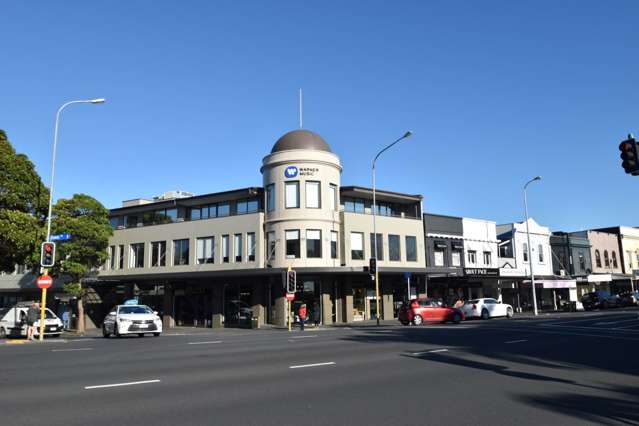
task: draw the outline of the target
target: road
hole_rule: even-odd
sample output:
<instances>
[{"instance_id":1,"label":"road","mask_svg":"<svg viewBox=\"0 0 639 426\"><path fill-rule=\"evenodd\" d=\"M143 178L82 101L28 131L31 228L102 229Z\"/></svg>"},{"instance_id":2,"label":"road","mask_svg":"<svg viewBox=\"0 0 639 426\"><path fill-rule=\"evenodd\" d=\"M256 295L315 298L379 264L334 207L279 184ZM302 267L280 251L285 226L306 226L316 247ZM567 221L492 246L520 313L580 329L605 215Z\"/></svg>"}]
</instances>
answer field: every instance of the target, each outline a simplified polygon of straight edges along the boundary
<instances>
[{"instance_id":1,"label":"road","mask_svg":"<svg viewBox=\"0 0 639 426\"><path fill-rule=\"evenodd\" d=\"M457 325L444 325L331 328L316 331L252 330L169 330L162 337L52 339L42 344L0 345L0 411L3 425L174 425L178 424L253 425L475 425L480 424L503 425L639 424L639 309L565 315L533 319L470 321Z\"/></svg>"}]
</instances>

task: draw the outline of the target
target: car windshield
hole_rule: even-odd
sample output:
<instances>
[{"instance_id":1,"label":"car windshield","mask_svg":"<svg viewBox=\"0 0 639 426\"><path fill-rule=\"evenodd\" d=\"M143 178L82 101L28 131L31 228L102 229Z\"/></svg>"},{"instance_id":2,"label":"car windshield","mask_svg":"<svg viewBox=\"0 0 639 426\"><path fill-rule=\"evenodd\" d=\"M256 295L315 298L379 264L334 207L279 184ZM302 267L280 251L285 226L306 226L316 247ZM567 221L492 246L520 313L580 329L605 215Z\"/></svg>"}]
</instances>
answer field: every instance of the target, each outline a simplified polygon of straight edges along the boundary
<instances>
[{"instance_id":1,"label":"car windshield","mask_svg":"<svg viewBox=\"0 0 639 426\"><path fill-rule=\"evenodd\" d=\"M51 310L47 309L46 310L46 319L56 319L57 317Z\"/></svg>"},{"instance_id":2,"label":"car windshield","mask_svg":"<svg viewBox=\"0 0 639 426\"><path fill-rule=\"evenodd\" d=\"M470 301L466 301L465 304L477 304L478 302L478 300L468 300Z\"/></svg>"},{"instance_id":3,"label":"car windshield","mask_svg":"<svg viewBox=\"0 0 639 426\"><path fill-rule=\"evenodd\" d=\"M120 314L150 314L154 312L148 307L146 306L121 306L118 310L119 315Z\"/></svg>"},{"instance_id":4,"label":"car windshield","mask_svg":"<svg viewBox=\"0 0 639 426\"><path fill-rule=\"evenodd\" d=\"M3 308L1 309L0 310L0 319L11 309L9 308Z\"/></svg>"}]
</instances>

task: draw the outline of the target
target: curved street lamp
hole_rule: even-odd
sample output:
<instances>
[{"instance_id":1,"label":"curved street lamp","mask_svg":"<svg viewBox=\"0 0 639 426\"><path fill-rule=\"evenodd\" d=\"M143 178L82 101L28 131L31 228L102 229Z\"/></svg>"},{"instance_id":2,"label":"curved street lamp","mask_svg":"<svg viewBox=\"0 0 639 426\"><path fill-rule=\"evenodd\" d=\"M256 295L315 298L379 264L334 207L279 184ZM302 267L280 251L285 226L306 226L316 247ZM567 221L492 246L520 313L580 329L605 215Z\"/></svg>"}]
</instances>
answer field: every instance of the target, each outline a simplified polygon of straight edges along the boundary
<instances>
[{"instance_id":1,"label":"curved street lamp","mask_svg":"<svg viewBox=\"0 0 639 426\"><path fill-rule=\"evenodd\" d=\"M528 209L527 198L527 187L529 184L542 179L541 176L536 176L525 184L523 188L524 195L525 209L526 225L526 229L528 245L528 254L530 266L530 273L532 289L533 305L534 315L537 316L538 314L536 295L535 281L533 269L533 263L532 248L530 240L529 225Z\"/></svg>"}]
</instances>

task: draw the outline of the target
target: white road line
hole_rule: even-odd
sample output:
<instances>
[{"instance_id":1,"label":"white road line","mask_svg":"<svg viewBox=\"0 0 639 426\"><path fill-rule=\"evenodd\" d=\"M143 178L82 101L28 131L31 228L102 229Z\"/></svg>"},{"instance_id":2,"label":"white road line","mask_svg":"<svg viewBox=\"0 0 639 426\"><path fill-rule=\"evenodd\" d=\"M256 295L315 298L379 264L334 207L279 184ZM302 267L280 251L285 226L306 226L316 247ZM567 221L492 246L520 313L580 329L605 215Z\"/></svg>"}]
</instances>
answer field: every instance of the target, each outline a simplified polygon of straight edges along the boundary
<instances>
[{"instance_id":1,"label":"white road line","mask_svg":"<svg viewBox=\"0 0 639 426\"><path fill-rule=\"evenodd\" d=\"M330 365L335 365L335 362L326 362L324 363L320 363L301 365L289 366L289 369L295 369L311 367L323 366Z\"/></svg>"},{"instance_id":2,"label":"white road line","mask_svg":"<svg viewBox=\"0 0 639 426\"><path fill-rule=\"evenodd\" d=\"M312 338L317 337L317 335L307 335L303 336L295 336L291 337L291 339L295 339Z\"/></svg>"},{"instance_id":3,"label":"white road line","mask_svg":"<svg viewBox=\"0 0 639 426\"><path fill-rule=\"evenodd\" d=\"M430 353L448 352L448 349L443 348L441 349L437 349L428 351L411 353L412 356L419 356L424 355Z\"/></svg>"},{"instance_id":4,"label":"white road line","mask_svg":"<svg viewBox=\"0 0 639 426\"><path fill-rule=\"evenodd\" d=\"M51 351L54 352L61 352L78 351L84 351L93 350L93 348L75 348L73 349L55 349Z\"/></svg>"},{"instance_id":5,"label":"white road line","mask_svg":"<svg viewBox=\"0 0 639 426\"><path fill-rule=\"evenodd\" d=\"M519 340L507 341L503 343L508 344L519 343L525 342L529 341L525 339L521 339Z\"/></svg>"},{"instance_id":6,"label":"white road line","mask_svg":"<svg viewBox=\"0 0 639 426\"><path fill-rule=\"evenodd\" d=\"M105 388L116 387L129 386L143 384L155 383L159 383L160 381L159 379L155 379L153 380L140 381L132 382L121 383L102 385L88 386L84 387L85 390L96 389Z\"/></svg>"},{"instance_id":7,"label":"white road line","mask_svg":"<svg viewBox=\"0 0 639 426\"><path fill-rule=\"evenodd\" d=\"M212 344L218 344L223 342L220 340L216 341L208 341L194 342L190 342L187 344L191 345L195 345Z\"/></svg>"}]
</instances>

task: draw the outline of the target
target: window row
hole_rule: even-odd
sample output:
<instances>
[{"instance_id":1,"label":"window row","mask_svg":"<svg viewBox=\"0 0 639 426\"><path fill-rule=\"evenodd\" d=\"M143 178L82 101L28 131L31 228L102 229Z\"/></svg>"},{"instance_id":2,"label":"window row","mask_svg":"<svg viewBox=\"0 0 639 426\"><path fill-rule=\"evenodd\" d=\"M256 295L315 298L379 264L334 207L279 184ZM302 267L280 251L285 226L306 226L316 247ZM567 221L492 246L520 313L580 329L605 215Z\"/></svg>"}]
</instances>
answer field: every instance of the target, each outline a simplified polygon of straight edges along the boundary
<instances>
[{"instance_id":1,"label":"window row","mask_svg":"<svg viewBox=\"0 0 639 426\"><path fill-rule=\"evenodd\" d=\"M216 249L215 236L195 238L195 257L191 258L190 239L180 239L172 241L172 266L195 264L211 264L216 262ZM224 235L220 236L220 256L217 261L221 263L241 262L245 259L250 262L255 261L256 245L255 233L247 233L244 240L244 234ZM134 243L129 245L128 268L163 267L167 266L167 259L170 255L167 251L167 241L150 242L150 246L144 243ZM108 253L107 270L124 269L124 261L125 245L116 246L108 247ZM145 248L150 248L150 256L145 257ZM232 258L231 255L231 238L232 240ZM246 242L246 252L244 248L244 242Z\"/></svg>"},{"instance_id":2,"label":"window row","mask_svg":"<svg viewBox=\"0 0 639 426\"><path fill-rule=\"evenodd\" d=\"M543 245L539 243L538 248L538 262L540 263L544 263L544 254ZM523 243L523 261L528 263L529 259L528 245L527 243Z\"/></svg>"},{"instance_id":3,"label":"window row","mask_svg":"<svg viewBox=\"0 0 639 426\"><path fill-rule=\"evenodd\" d=\"M350 198L344 198L344 212L365 213L366 203L364 199ZM376 202L376 214L382 216L401 216L401 211L394 205L390 203L380 202ZM372 211L372 202L370 204L371 209Z\"/></svg>"},{"instance_id":4,"label":"window row","mask_svg":"<svg viewBox=\"0 0 639 426\"><path fill-rule=\"evenodd\" d=\"M360 232L351 232L350 236L351 260L364 260L366 257L364 247L364 233ZM370 245L371 257L375 252L377 260L384 260L384 234L370 234ZM388 234L388 252L390 261L401 261L400 235ZM406 253L405 255L406 261L417 261L417 240L415 236L405 236L405 247Z\"/></svg>"},{"instance_id":5,"label":"window row","mask_svg":"<svg viewBox=\"0 0 639 426\"><path fill-rule=\"evenodd\" d=\"M315 229L306 229L304 233L306 245L306 258L323 258L322 243L322 231ZM297 230L285 230L285 254L286 258L301 258L301 239L302 231ZM267 259L271 260L275 258L276 244L275 232L272 231L267 233ZM338 231L330 231L330 259L337 259L338 255Z\"/></svg>"},{"instance_id":6,"label":"window row","mask_svg":"<svg viewBox=\"0 0 639 426\"><path fill-rule=\"evenodd\" d=\"M610 260L608 250L604 250L604 263L606 268L610 268L612 264L613 269L618 267L617 256L615 251L611 251L612 261L612 263ZM601 268L602 266L600 251L598 249L596 250L595 251L595 257L596 267Z\"/></svg>"},{"instance_id":7,"label":"window row","mask_svg":"<svg viewBox=\"0 0 639 426\"><path fill-rule=\"evenodd\" d=\"M478 264L477 259L477 251L475 250L468 250L467 253L467 261L469 265L476 265ZM484 251L483 254L483 265L486 266L490 266L492 261L492 253L489 251ZM455 265L453 266L457 266L459 265Z\"/></svg>"},{"instance_id":8,"label":"window row","mask_svg":"<svg viewBox=\"0 0 639 426\"><path fill-rule=\"evenodd\" d=\"M317 181L305 181L305 208L319 209L322 208L321 186L321 182ZM284 205L286 209L300 208L300 181L286 181L284 184L284 195L285 201ZM275 193L276 195L274 183L266 186L266 200L267 212L274 211L276 204ZM333 184L329 184L329 208L334 211L338 211L338 191L337 186Z\"/></svg>"}]
</instances>

